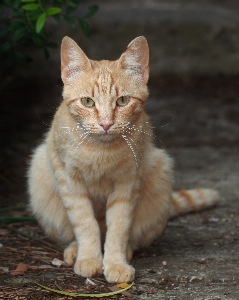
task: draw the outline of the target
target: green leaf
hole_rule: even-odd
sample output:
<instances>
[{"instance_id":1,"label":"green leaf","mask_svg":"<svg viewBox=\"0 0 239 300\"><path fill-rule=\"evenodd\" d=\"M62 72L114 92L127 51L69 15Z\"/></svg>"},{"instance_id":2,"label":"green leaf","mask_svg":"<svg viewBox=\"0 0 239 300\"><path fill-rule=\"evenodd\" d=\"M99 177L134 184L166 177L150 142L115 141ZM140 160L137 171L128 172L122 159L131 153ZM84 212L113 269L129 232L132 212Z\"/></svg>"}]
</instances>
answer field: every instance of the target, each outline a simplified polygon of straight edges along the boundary
<instances>
[{"instance_id":1,"label":"green leaf","mask_svg":"<svg viewBox=\"0 0 239 300\"><path fill-rule=\"evenodd\" d=\"M53 4L54 2L54 6L55 5L59 7L62 6L63 2L63 0L54 0ZM45 0L45 1L46 1L47 0ZM65 3L65 0L64 1Z\"/></svg>"},{"instance_id":2,"label":"green leaf","mask_svg":"<svg viewBox=\"0 0 239 300\"><path fill-rule=\"evenodd\" d=\"M91 36L90 35L90 28L87 22L83 19L80 19L78 20L81 28L87 37Z\"/></svg>"},{"instance_id":3,"label":"green leaf","mask_svg":"<svg viewBox=\"0 0 239 300\"><path fill-rule=\"evenodd\" d=\"M6 28L5 30L1 30L0 33L0 38L1 38L7 35L8 31Z\"/></svg>"},{"instance_id":4,"label":"green leaf","mask_svg":"<svg viewBox=\"0 0 239 300\"><path fill-rule=\"evenodd\" d=\"M79 4L75 3L74 2L70 0L66 0L67 5L73 7L77 7L78 5Z\"/></svg>"},{"instance_id":5,"label":"green leaf","mask_svg":"<svg viewBox=\"0 0 239 300\"><path fill-rule=\"evenodd\" d=\"M62 11L61 8L57 7L51 7L47 9L46 12L47 15L54 15L58 14Z\"/></svg>"},{"instance_id":6,"label":"green leaf","mask_svg":"<svg viewBox=\"0 0 239 300\"><path fill-rule=\"evenodd\" d=\"M38 18L39 18L39 15L43 12L40 12L39 8L38 10L30 11L27 12L28 16L28 17L33 24L34 24L36 23Z\"/></svg>"},{"instance_id":7,"label":"green leaf","mask_svg":"<svg viewBox=\"0 0 239 300\"><path fill-rule=\"evenodd\" d=\"M20 11L17 11L13 13L13 17L18 18L24 18L25 16L24 17L24 12Z\"/></svg>"},{"instance_id":8,"label":"green leaf","mask_svg":"<svg viewBox=\"0 0 239 300\"><path fill-rule=\"evenodd\" d=\"M74 18L67 16L64 17L64 18L67 23L73 28L76 27L76 23Z\"/></svg>"},{"instance_id":9,"label":"green leaf","mask_svg":"<svg viewBox=\"0 0 239 300\"><path fill-rule=\"evenodd\" d=\"M39 48L41 48L43 45L42 39L39 34L38 34L34 32L34 33L31 34L31 37L35 45Z\"/></svg>"},{"instance_id":10,"label":"green leaf","mask_svg":"<svg viewBox=\"0 0 239 300\"><path fill-rule=\"evenodd\" d=\"M25 34L27 32L27 28L25 27L21 27L19 28L13 33L12 37L12 41L16 42L17 41L21 39Z\"/></svg>"},{"instance_id":11,"label":"green leaf","mask_svg":"<svg viewBox=\"0 0 239 300\"><path fill-rule=\"evenodd\" d=\"M66 9L66 14L68 15L74 12L77 8L78 7L74 7L68 6Z\"/></svg>"},{"instance_id":12,"label":"green leaf","mask_svg":"<svg viewBox=\"0 0 239 300\"><path fill-rule=\"evenodd\" d=\"M36 32L39 33L40 33L46 21L46 14L44 13L40 15L36 23Z\"/></svg>"},{"instance_id":13,"label":"green leaf","mask_svg":"<svg viewBox=\"0 0 239 300\"><path fill-rule=\"evenodd\" d=\"M22 3L31 2L36 2L38 0L21 0Z\"/></svg>"},{"instance_id":14,"label":"green leaf","mask_svg":"<svg viewBox=\"0 0 239 300\"><path fill-rule=\"evenodd\" d=\"M11 42L9 41L6 42L0 46L0 51L2 52L6 52L10 50L12 46Z\"/></svg>"},{"instance_id":15,"label":"green leaf","mask_svg":"<svg viewBox=\"0 0 239 300\"><path fill-rule=\"evenodd\" d=\"M12 1L10 0L4 0L4 3L8 5L11 5L12 7Z\"/></svg>"},{"instance_id":16,"label":"green leaf","mask_svg":"<svg viewBox=\"0 0 239 300\"><path fill-rule=\"evenodd\" d=\"M40 7L39 4L35 3L31 3L33 4L27 4L22 6L22 10L23 9L27 11L32 11L36 10Z\"/></svg>"},{"instance_id":17,"label":"green leaf","mask_svg":"<svg viewBox=\"0 0 239 300\"><path fill-rule=\"evenodd\" d=\"M98 5L93 5L89 7L89 12L82 18L89 18L93 16L98 10L99 9Z\"/></svg>"},{"instance_id":18,"label":"green leaf","mask_svg":"<svg viewBox=\"0 0 239 300\"><path fill-rule=\"evenodd\" d=\"M26 23L22 20L13 20L8 28L9 31L14 31L18 29L19 27L23 27L25 24Z\"/></svg>"},{"instance_id":19,"label":"green leaf","mask_svg":"<svg viewBox=\"0 0 239 300\"><path fill-rule=\"evenodd\" d=\"M20 5L21 1L22 0L14 0L14 1L13 5L14 9L18 9Z\"/></svg>"}]
</instances>

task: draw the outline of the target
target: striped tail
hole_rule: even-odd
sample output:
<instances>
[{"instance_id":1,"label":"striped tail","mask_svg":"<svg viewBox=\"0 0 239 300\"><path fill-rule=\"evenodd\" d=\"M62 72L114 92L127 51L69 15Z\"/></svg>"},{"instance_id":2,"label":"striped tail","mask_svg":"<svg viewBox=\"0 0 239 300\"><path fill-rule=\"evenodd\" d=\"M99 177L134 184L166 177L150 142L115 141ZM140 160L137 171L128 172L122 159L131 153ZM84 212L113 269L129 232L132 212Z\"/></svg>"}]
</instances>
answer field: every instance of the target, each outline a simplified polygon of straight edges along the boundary
<instances>
[{"instance_id":1,"label":"striped tail","mask_svg":"<svg viewBox=\"0 0 239 300\"><path fill-rule=\"evenodd\" d=\"M219 196L218 192L216 190L210 189L193 189L191 190L181 190L173 193L172 198L172 205L170 213L170 217L174 217L178 215L205 209L210 207L214 205L218 202Z\"/></svg>"}]
</instances>

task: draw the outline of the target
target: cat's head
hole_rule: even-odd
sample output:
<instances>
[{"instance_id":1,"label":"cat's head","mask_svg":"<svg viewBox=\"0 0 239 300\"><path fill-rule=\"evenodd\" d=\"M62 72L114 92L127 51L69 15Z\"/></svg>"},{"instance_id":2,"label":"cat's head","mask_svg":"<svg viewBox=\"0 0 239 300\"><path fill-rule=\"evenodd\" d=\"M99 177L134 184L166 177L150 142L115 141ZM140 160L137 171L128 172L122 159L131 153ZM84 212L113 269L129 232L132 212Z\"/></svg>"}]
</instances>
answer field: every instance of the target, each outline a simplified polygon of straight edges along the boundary
<instances>
[{"instance_id":1,"label":"cat's head","mask_svg":"<svg viewBox=\"0 0 239 300\"><path fill-rule=\"evenodd\" d=\"M103 140L109 140L123 134L127 129L138 121L143 110L143 107L148 96L147 83L149 75L149 53L147 41L144 37L140 36L133 40L118 60L114 61L106 61L108 60L96 61L90 60L76 43L68 37L63 38L61 49L61 73L64 86L63 97L69 109L69 111L76 121L94 136Z\"/></svg>"}]
</instances>

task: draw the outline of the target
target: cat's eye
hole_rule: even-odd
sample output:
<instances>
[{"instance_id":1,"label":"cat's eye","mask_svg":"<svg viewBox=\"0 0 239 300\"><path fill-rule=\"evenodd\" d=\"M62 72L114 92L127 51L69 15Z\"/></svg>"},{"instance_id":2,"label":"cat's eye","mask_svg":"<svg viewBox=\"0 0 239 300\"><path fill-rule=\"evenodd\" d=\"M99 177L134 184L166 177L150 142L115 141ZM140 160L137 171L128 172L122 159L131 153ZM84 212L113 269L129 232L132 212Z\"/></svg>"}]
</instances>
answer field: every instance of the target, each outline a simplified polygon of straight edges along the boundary
<instances>
[{"instance_id":1,"label":"cat's eye","mask_svg":"<svg viewBox=\"0 0 239 300\"><path fill-rule=\"evenodd\" d=\"M95 103L91 98L87 97L83 97L81 100L82 104L87 107L91 107L95 105Z\"/></svg>"},{"instance_id":2,"label":"cat's eye","mask_svg":"<svg viewBox=\"0 0 239 300\"><path fill-rule=\"evenodd\" d=\"M129 96L123 96L119 98L118 98L116 102L116 105L119 106L125 106L129 101Z\"/></svg>"}]
</instances>

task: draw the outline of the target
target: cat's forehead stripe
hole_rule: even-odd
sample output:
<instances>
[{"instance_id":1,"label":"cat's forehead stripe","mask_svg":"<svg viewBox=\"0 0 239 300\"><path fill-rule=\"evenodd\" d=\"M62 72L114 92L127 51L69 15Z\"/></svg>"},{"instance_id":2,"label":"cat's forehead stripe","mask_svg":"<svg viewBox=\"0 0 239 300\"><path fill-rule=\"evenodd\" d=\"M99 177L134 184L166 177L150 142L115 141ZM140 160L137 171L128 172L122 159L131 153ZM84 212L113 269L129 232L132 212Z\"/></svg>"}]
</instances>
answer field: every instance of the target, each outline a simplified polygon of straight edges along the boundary
<instances>
[{"instance_id":1,"label":"cat's forehead stripe","mask_svg":"<svg viewBox=\"0 0 239 300\"><path fill-rule=\"evenodd\" d=\"M102 94L106 94L108 95L112 94L113 90L113 87L115 83L114 80L112 73L110 70L104 68L105 69L101 68L103 69L100 69L97 75L97 78L95 82L95 86L97 87L98 93Z\"/></svg>"}]
</instances>

